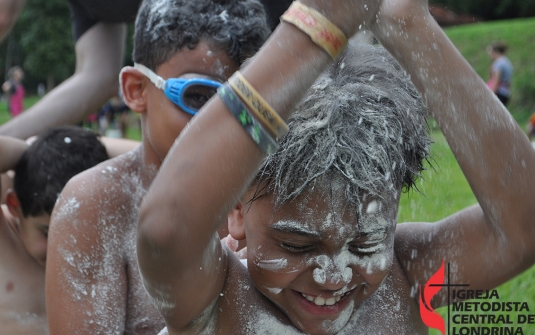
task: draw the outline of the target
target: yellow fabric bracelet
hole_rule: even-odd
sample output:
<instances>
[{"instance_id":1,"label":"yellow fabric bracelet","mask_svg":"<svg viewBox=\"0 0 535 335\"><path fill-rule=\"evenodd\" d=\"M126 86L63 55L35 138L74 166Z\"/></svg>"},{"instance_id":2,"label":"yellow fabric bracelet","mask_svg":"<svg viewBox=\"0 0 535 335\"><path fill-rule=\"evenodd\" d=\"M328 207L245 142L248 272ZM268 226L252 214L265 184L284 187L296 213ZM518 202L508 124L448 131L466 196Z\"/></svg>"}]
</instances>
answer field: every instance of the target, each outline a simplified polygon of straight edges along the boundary
<instances>
[{"instance_id":1,"label":"yellow fabric bracelet","mask_svg":"<svg viewBox=\"0 0 535 335\"><path fill-rule=\"evenodd\" d=\"M279 139L287 133L289 129L285 122L260 95L244 77L238 72L236 72L228 81L230 86L235 92L245 103L249 107L249 111L270 130L276 139Z\"/></svg>"},{"instance_id":2,"label":"yellow fabric bracelet","mask_svg":"<svg viewBox=\"0 0 535 335\"><path fill-rule=\"evenodd\" d=\"M319 12L297 1L294 1L288 10L283 15L280 19L294 25L308 35L309 35L313 42L315 43L323 49L335 60L348 43L347 39L343 32Z\"/></svg>"}]
</instances>

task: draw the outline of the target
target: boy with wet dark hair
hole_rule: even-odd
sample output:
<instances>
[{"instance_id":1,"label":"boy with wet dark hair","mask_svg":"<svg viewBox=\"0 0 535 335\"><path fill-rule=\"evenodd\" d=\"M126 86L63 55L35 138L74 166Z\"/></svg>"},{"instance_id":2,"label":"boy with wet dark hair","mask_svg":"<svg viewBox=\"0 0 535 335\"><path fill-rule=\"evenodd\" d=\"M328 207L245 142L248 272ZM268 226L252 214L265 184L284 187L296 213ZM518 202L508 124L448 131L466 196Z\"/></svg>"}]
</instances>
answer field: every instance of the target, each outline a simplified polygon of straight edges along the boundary
<instances>
[{"instance_id":1,"label":"boy with wet dark hair","mask_svg":"<svg viewBox=\"0 0 535 335\"><path fill-rule=\"evenodd\" d=\"M526 183L525 174L535 174L535 153L520 128L455 48L429 13L427 0L304 0L294 3L275 32L247 66L230 80L195 118L170 151L141 206L138 230L138 257L144 283L166 321L168 334L427 334L432 315L429 290L422 301L417 288L437 272L438 282L447 278L438 271L445 260L451 265L447 283L469 283L472 290L488 290L519 274L535 262L534 223L535 180ZM425 108L407 79L411 79L444 134L479 203L435 223L396 223L400 191L413 183L429 150L430 141L426 133ZM343 34L350 36L365 26L401 65L396 65L385 52L363 45L350 46L339 58L337 52L344 43ZM229 232L237 240L247 239L247 268L219 241L216 232L228 213ZM256 119L264 128L255 133L247 132L250 123L234 118L236 111ZM438 290L433 307L448 304L447 289ZM268 142L284 132L287 118L290 132L277 143ZM292 116L293 106L305 94L305 98ZM262 122L261 115L272 116ZM334 65L323 72L335 58Z\"/></svg>"},{"instance_id":2,"label":"boy with wet dark hair","mask_svg":"<svg viewBox=\"0 0 535 335\"><path fill-rule=\"evenodd\" d=\"M15 169L15 175L13 183L13 191L17 198L24 216L38 216L42 214L51 215L58 196L65 185L71 177L108 159L108 155L105 147L99 140L97 134L75 127L65 126L47 130L32 143L22 156Z\"/></svg>"},{"instance_id":3,"label":"boy with wet dark hair","mask_svg":"<svg viewBox=\"0 0 535 335\"><path fill-rule=\"evenodd\" d=\"M164 322L143 287L136 256L136 235L139 205L174 141L202 105L216 92L216 88L234 72L246 58L251 57L269 34L262 5L254 0L184 1L146 0L141 5L135 27L133 59L136 65L122 69L120 78L124 101L133 111L141 115L143 141L139 149L82 174L67 185L53 214L50 236L51 242L47 274L47 306L50 326L52 334L155 334L164 327Z\"/></svg>"},{"instance_id":4,"label":"boy with wet dark hair","mask_svg":"<svg viewBox=\"0 0 535 335\"><path fill-rule=\"evenodd\" d=\"M0 292L0 328L4 334L48 334L44 295L44 285L48 229L52 210L60 192L69 179L80 172L96 165L108 158L107 150L95 133L76 127L60 127L43 132L29 147L23 140L0 136L0 173L14 168L15 172L13 187L6 192L5 202L0 213L0 282L5 289Z\"/></svg>"}]
</instances>

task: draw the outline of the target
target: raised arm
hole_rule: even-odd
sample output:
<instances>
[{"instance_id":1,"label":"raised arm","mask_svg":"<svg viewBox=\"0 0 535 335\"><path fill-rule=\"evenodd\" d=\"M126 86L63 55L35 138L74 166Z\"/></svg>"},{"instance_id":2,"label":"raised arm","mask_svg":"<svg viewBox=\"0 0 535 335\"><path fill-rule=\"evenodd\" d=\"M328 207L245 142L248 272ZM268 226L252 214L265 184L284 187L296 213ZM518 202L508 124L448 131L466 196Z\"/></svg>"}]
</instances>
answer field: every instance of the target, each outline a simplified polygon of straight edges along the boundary
<instances>
[{"instance_id":1,"label":"raised arm","mask_svg":"<svg viewBox=\"0 0 535 335\"><path fill-rule=\"evenodd\" d=\"M8 35L18 18L27 0L0 0L0 42Z\"/></svg>"},{"instance_id":2,"label":"raised arm","mask_svg":"<svg viewBox=\"0 0 535 335\"><path fill-rule=\"evenodd\" d=\"M122 65L124 50L124 41L126 33L126 24L97 23L81 36L75 45L76 57L76 73L42 98L40 101L19 116L0 126L0 134L13 136L23 139L39 134L45 130L57 126L73 124L81 121L99 108L111 97L117 93L118 85L118 75Z\"/></svg>"},{"instance_id":3,"label":"raised arm","mask_svg":"<svg viewBox=\"0 0 535 335\"><path fill-rule=\"evenodd\" d=\"M411 76L412 80L420 91L447 140L480 205L465 210L435 225L402 225L398 227L397 251L413 284L424 283L440 266L442 259L455 264L456 269L451 278L457 282L470 283L472 289L493 287L525 269L535 261L535 245L531 242L535 232L534 218L535 179L527 177L535 174L535 153L521 130L508 112L460 54L429 14L426 0L385 0L375 23L370 25L375 35L388 50L394 55Z\"/></svg>"},{"instance_id":4,"label":"raised arm","mask_svg":"<svg viewBox=\"0 0 535 335\"><path fill-rule=\"evenodd\" d=\"M102 136L102 137L98 138L105 147L108 154L109 158L112 158L135 149L140 145L140 142L138 141L126 139L114 138Z\"/></svg>"},{"instance_id":5,"label":"raised arm","mask_svg":"<svg viewBox=\"0 0 535 335\"><path fill-rule=\"evenodd\" d=\"M9 170L15 168L18 162L27 148L28 148L28 144L21 140L14 138L0 135L0 173L4 173Z\"/></svg>"},{"instance_id":6,"label":"raised arm","mask_svg":"<svg viewBox=\"0 0 535 335\"><path fill-rule=\"evenodd\" d=\"M226 257L215 234L219 224L225 219L230 209L235 205L256 172L264 156L262 152L250 138L218 97L212 99L184 131L167 156L142 205L138 229L138 256L141 269L148 291L157 302L170 330L179 331L183 329L213 301L218 297L224 284L227 266ZM282 23L242 73L251 84L284 119L288 117L293 106L331 60L327 54L315 44L304 33L288 23ZM348 36L352 35L362 21L355 18L358 14L365 16L364 2L335 1L327 3L320 1L302 1L311 7L322 8L322 12Z\"/></svg>"}]
</instances>

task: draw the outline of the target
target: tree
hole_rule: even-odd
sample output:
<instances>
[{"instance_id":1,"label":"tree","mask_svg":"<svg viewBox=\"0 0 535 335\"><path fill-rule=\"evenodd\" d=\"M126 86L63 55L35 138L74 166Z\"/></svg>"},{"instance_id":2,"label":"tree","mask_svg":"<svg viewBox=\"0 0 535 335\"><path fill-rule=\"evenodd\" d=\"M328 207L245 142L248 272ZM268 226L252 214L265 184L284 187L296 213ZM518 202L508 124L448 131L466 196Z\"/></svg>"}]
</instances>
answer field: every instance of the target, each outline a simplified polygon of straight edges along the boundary
<instances>
[{"instance_id":1,"label":"tree","mask_svg":"<svg viewBox=\"0 0 535 335\"><path fill-rule=\"evenodd\" d=\"M27 3L15 28L19 43L26 56L23 65L26 71L35 77L47 80L48 90L52 89L56 81L64 80L73 73L75 64L75 56L73 39L71 29L70 14L66 0L32 0Z\"/></svg>"},{"instance_id":2,"label":"tree","mask_svg":"<svg viewBox=\"0 0 535 335\"><path fill-rule=\"evenodd\" d=\"M513 18L526 17L535 16L535 1L531 0L431 0L431 2L444 5L452 10L471 14L482 18L486 20L493 20Z\"/></svg>"}]
</instances>

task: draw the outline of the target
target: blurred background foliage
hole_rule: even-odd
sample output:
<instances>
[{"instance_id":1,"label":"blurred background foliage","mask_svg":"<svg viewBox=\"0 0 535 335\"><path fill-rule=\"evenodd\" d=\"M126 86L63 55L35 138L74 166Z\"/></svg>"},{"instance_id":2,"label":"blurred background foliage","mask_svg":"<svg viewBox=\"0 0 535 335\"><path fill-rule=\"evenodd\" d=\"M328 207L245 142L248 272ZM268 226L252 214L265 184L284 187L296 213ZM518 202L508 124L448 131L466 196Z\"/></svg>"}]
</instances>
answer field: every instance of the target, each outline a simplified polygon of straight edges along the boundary
<instances>
[{"instance_id":1,"label":"blurred background foliage","mask_svg":"<svg viewBox=\"0 0 535 335\"><path fill-rule=\"evenodd\" d=\"M431 3L444 5L451 10L461 13L474 15L484 20L495 20L528 17L535 16L535 1L531 0L430 0Z\"/></svg>"},{"instance_id":2,"label":"blurred background foliage","mask_svg":"<svg viewBox=\"0 0 535 335\"><path fill-rule=\"evenodd\" d=\"M74 42L71 27L70 13L67 0L28 0L20 17L9 36L0 44L0 64L4 65L0 70L0 77L4 79L9 68L14 65L22 66L26 73L24 83L27 90L30 94L35 94L39 83L45 84L48 91L69 77L75 70L75 61ZM127 45L124 61L126 65L131 63L133 25L130 25L128 30Z\"/></svg>"}]
</instances>

